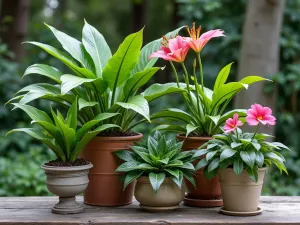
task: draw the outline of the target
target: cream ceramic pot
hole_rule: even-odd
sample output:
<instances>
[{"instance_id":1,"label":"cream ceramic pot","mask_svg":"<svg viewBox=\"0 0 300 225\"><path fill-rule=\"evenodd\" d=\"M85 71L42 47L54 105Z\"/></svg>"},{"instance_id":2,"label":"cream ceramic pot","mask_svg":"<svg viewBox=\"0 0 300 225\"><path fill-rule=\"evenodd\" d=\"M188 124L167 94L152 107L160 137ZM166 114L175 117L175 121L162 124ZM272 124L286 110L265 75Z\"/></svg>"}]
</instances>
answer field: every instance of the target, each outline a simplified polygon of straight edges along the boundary
<instances>
[{"instance_id":1,"label":"cream ceramic pot","mask_svg":"<svg viewBox=\"0 0 300 225\"><path fill-rule=\"evenodd\" d=\"M160 187L156 194L152 187L148 177L139 177L137 181L135 188L135 196L136 200L140 203L140 207L148 211L154 212L161 211L166 211L173 210L179 207L179 205L184 198L185 192L184 184L181 189L169 178L166 178Z\"/></svg>"},{"instance_id":2,"label":"cream ceramic pot","mask_svg":"<svg viewBox=\"0 0 300 225\"><path fill-rule=\"evenodd\" d=\"M264 178L265 172L267 168L263 168L259 169L258 174L258 182L256 183L252 181L246 171L244 170L242 174L239 176L235 174L232 168L227 168L219 171L219 176L224 204L224 208L229 211L236 212L253 212L257 211L261 192Z\"/></svg>"}]
</instances>

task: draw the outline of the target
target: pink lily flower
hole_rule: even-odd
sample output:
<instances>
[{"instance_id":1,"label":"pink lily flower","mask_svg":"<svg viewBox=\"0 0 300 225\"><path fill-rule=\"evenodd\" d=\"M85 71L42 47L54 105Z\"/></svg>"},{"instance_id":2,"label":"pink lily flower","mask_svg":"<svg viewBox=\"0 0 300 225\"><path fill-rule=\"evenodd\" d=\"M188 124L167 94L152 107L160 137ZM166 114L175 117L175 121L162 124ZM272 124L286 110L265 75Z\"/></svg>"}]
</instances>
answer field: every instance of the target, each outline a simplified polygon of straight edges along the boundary
<instances>
[{"instance_id":1,"label":"pink lily flower","mask_svg":"<svg viewBox=\"0 0 300 225\"><path fill-rule=\"evenodd\" d=\"M164 42L162 42L163 46L162 45L161 50L159 50L149 55L149 59L155 57L162 58L165 60L177 62L184 62L185 59L188 52L190 48L188 44L182 37L178 35L174 38L168 40L165 36L164 38L163 36Z\"/></svg>"},{"instance_id":2,"label":"pink lily flower","mask_svg":"<svg viewBox=\"0 0 300 225\"><path fill-rule=\"evenodd\" d=\"M195 24L196 23L193 23L193 27L190 29L188 26L186 27L188 32L190 36L190 38L185 38L190 47L191 48L197 53L199 53L211 38L217 37L224 36L224 31L220 29L212 30L208 31L204 33L200 36L201 27L199 26L196 31Z\"/></svg>"},{"instance_id":3,"label":"pink lily flower","mask_svg":"<svg viewBox=\"0 0 300 225\"><path fill-rule=\"evenodd\" d=\"M255 104L251 105L251 107L252 108L247 110L247 115L246 119L247 123L251 126L255 126L261 123L264 125L268 124L271 125L275 125L276 118L273 116L272 115L272 110L268 107L264 107L259 104Z\"/></svg>"},{"instance_id":4,"label":"pink lily flower","mask_svg":"<svg viewBox=\"0 0 300 225\"><path fill-rule=\"evenodd\" d=\"M244 125L243 124L239 119L238 121L238 115L236 112L233 117L234 118L231 118L227 119L224 127L225 133L229 134L229 133L234 131L238 128L237 127Z\"/></svg>"}]
</instances>

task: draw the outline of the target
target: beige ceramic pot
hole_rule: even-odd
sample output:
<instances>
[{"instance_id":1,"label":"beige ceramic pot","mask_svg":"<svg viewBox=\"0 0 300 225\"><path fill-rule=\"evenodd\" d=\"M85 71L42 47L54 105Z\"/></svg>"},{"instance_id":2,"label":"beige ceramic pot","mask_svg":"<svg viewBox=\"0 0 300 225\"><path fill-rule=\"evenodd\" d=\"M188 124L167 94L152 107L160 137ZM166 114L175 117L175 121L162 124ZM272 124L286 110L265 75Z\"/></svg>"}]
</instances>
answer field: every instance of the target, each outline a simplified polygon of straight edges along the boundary
<instances>
[{"instance_id":1,"label":"beige ceramic pot","mask_svg":"<svg viewBox=\"0 0 300 225\"><path fill-rule=\"evenodd\" d=\"M45 170L45 173L47 177L46 182L47 187L50 192L58 196L59 196L59 202L52 208L52 212L58 214L74 214L83 212L83 207L77 202L75 196L81 194L87 187L89 182L88 175L89 169L94 166L90 163L87 165L82 166L66 167L57 167L42 165L41 168Z\"/></svg>"},{"instance_id":2,"label":"beige ceramic pot","mask_svg":"<svg viewBox=\"0 0 300 225\"><path fill-rule=\"evenodd\" d=\"M167 211L177 209L184 198L185 191L184 184L181 189L169 178L166 178L160 187L157 193L155 193L152 187L148 177L144 176L137 179L135 190L135 196L136 200L140 203L141 208L151 212Z\"/></svg>"},{"instance_id":3,"label":"beige ceramic pot","mask_svg":"<svg viewBox=\"0 0 300 225\"><path fill-rule=\"evenodd\" d=\"M258 174L258 182L256 183L251 180L249 176L245 170L243 171L242 175L239 176L235 174L232 168L227 168L219 171L219 175L221 186L224 205L224 209L228 211L235 212L254 212L258 210L258 206L265 173L267 168L263 168L259 169Z\"/></svg>"}]
</instances>

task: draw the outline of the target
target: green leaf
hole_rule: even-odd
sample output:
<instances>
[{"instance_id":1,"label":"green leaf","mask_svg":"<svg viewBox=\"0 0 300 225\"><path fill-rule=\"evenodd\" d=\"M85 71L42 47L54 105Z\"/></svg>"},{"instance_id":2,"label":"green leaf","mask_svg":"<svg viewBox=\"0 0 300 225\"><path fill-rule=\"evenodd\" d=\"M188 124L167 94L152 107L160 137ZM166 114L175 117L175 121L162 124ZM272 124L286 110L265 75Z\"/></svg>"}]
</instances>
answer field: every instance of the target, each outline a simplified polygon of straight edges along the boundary
<instances>
[{"instance_id":1,"label":"green leaf","mask_svg":"<svg viewBox=\"0 0 300 225\"><path fill-rule=\"evenodd\" d=\"M250 85L257 82L262 81L271 81L267 79L259 76L248 76L239 81L239 83Z\"/></svg>"},{"instance_id":2,"label":"green leaf","mask_svg":"<svg viewBox=\"0 0 300 225\"><path fill-rule=\"evenodd\" d=\"M220 115L216 115L218 116L208 116L214 123L216 126L218 124L220 117Z\"/></svg>"},{"instance_id":3,"label":"green leaf","mask_svg":"<svg viewBox=\"0 0 300 225\"><path fill-rule=\"evenodd\" d=\"M287 146L279 142L272 142L269 144L273 144L271 145L275 146L279 148L282 148L288 150L290 150Z\"/></svg>"},{"instance_id":4,"label":"green leaf","mask_svg":"<svg viewBox=\"0 0 300 225\"><path fill-rule=\"evenodd\" d=\"M146 69L150 68L155 64L158 59L159 58L155 58L149 59L149 55L154 52L160 49L162 40L164 39L160 38L149 43L142 48L140 53L138 62L135 66L131 73L132 74L143 71ZM170 38L170 36L175 37L182 28L184 28L184 26L182 26L173 31L166 34L164 35L168 38Z\"/></svg>"},{"instance_id":5,"label":"green leaf","mask_svg":"<svg viewBox=\"0 0 300 225\"><path fill-rule=\"evenodd\" d=\"M138 60L139 55L143 40L143 28L139 32L131 34L132 35L127 36L123 42L119 47L117 51L109 60L104 68L103 73L103 79L108 82L109 88L114 92L118 86L120 86L124 81L128 79L131 71L134 67Z\"/></svg>"},{"instance_id":6,"label":"green leaf","mask_svg":"<svg viewBox=\"0 0 300 225\"><path fill-rule=\"evenodd\" d=\"M212 159L216 154L218 151L219 150L214 150L216 151L211 151L206 154L206 160L208 161Z\"/></svg>"},{"instance_id":7,"label":"green leaf","mask_svg":"<svg viewBox=\"0 0 300 225\"><path fill-rule=\"evenodd\" d=\"M176 169L165 169L165 171L169 173L171 175L175 177L177 178L175 179L179 179L180 177L180 170Z\"/></svg>"},{"instance_id":8,"label":"green leaf","mask_svg":"<svg viewBox=\"0 0 300 225\"><path fill-rule=\"evenodd\" d=\"M216 169L217 168L218 168L220 160L217 158L213 160L208 166L208 172L210 172Z\"/></svg>"},{"instance_id":9,"label":"green leaf","mask_svg":"<svg viewBox=\"0 0 300 225\"><path fill-rule=\"evenodd\" d=\"M34 107L28 105L24 105L16 103L13 103L14 106L21 109L34 121L43 121L47 122L51 124L53 124L52 120L51 119L48 115L48 114L43 111L39 110Z\"/></svg>"},{"instance_id":10,"label":"green leaf","mask_svg":"<svg viewBox=\"0 0 300 225\"><path fill-rule=\"evenodd\" d=\"M258 169L256 168L248 168L247 171L249 176L253 182L257 183L258 179Z\"/></svg>"},{"instance_id":11,"label":"green leaf","mask_svg":"<svg viewBox=\"0 0 300 225\"><path fill-rule=\"evenodd\" d=\"M79 97L78 104L79 110L80 110L87 107L92 107L98 105L98 102L89 102L84 99L80 98Z\"/></svg>"},{"instance_id":12,"label":"green leaf","mask_svg":"<svg viewBox=\"0 0 300 225\"><path fill-rule=\"evenodd\" d=\"M208 162L207 162L206 158L204 158L200 160L195 167L195 169L196 171L206 166L207 166Z\"/></svg>"},{"instance_id":13,"label":"green leaf","mask_svg":"<svg viewBox=\"0 0 300 225\"><path fill-rule=\"evenodd\" d=\"M116 155L116 156L124 161L127 161L136 160L134 156L136 155L132 152L127 150L119 150L112 153L115 155Z\"/></svg>"},{"instance_id":14,"label":"green leaf","mask_svg":"<svg viewBox=\"0 0 300 225\"><path fill-rule=\"evenodd\" d=\"M184 164L178 167L189 170L195 171L195 169L192 163L188 162L184 162L186 163L182 163Z\"/></svg>"},{"instance_id":15,"label":"green leaf","mask_svg":"<svg viewBox=\"0 0 300 225\"><path fill-rule=\"evenodd\" d=\"M62 73L55 68L44 64L36 64L29 66L26 70L23 76L24 77L30 74L37 74L45 76L51 79L60 84L61 83L60 78L62 74Z\"/></svg>"},{"instance_id":16,"label":"green leaf","mask_svg":"<svg viewBox=\"0 0 300 225\"><path fill-rule=\"evenodd\" d=\"M104 93L107 88L107 85L105 81L104 82L101 78L93 79L83 78L68 74L64 74L66 75L61 76L62 85L61 86L61 93L64 94L65 94L71 90L85 83L90 83L97 82L97 90L101 90L100 94Z\"/></svg>"},{"instance_id":17,"label":"green leaf","mask_svg":"<svg viewBox=\"0 0 300 225\"><path fill-rule=\"evenodd\" d=\"M149 179L155 193L158 191L161 185L165 179L165 173L161 173L155 174L157 173L150 173L149 175Z\"/></svg>"},{"instance_id":18,"label":"green leaf","mask_svg":"<svg viewBox=\"0 0 300 225\"><path fill-rule=\"evenodd\" d=\"M164 84L154 84L152 85L143 92L142 94L147 101L150 102L156 99L165 95L167 95L175 93L186 92L186 90L181 88L178 88L176 83L168 83Z\"/></svg>"},{"instance_id":19,"label":"green leaf","mask_svg":"<svg viewBox=\"0 0 300 225\"><path fill-rule=\"evenodd\" d=\"M83 44L74 38L62 32L51 26L46 24L46 25L52 32L65 50L74 58L81 63L82 66L87 69L91 71L95 70L94 69L94 65L91 58L90 57L84 47Z\"/></svg>"},{"instance_id":20,"label":"green leaf","mask_svg":"<svg viewBox=\"0 0 300 225\"><path fill-rule=\"evenodd\" d=\"M157 147L158 143L155 139L150 136L148 138L147 145L150 156L152 155L153 156L157 157L159 155L158 152Z\"/></svg>"},{"instance_id":21,"label":"green leaf","mask_svg":"<svg viewBox=\"0 0 300 225\"><path fill-rule=\"evenodd\" d=\"M115 116L119 114L117 113L100 113L91 120L83 125L76 133L76 138L78 141L91 129L100 122L107 119Z\"/></svg>"},{"instance_id":22,"label":"green leaf","mask_svg":"<svg viewBox=\"0 0 300 225\"><path fill-rule=\"evenodd\" d=\"M267 152L269 153L265 153L265 158L269 158L277 160L281 162L282 164L285 160L283 158L272 152Z\"/></svg>"},{"instance_id":23,"label":"green leaf","mask_svg":"<svg viewBox=\"0 0 300 225\"><path fill-rule=\"evenodd\" d=\"M251 168L253 168L255 161L256 155L254 151L250 151L246 152L247 151L241 151L240 154L241 157L244 162Z\"/></svg>"},{"instance_id":24,"label":"green leaf","mask_svg":"<svg viewBox=\"0 0 300 225\"><path fill-rule=\"evenodd\" d=\"M241 175L243 171L243 161L240 159L236 159L233 164L233 168L234 172L238 175Z\"/></svg>"},{"instance_id":25,"label":"green leaf","mask_svg":"<svg viewBox=\"0 0 300 225\"><path fill-rule=\"evenodd\" d=\"M67 118L68 126L73 129L76 130L77 126L77 116L78 108L78 104L77 95L74 101L69 109L67 114Z\"/></svg>"},{"instance_id":26,"label":"green leaf","mask_svg":"<svg viewBox=\"0 0 300 225\"><path fill-rule=\"evenodd\" d=\"M193 156L193 158L198 158L203 155L204 155L209 151L206 149L200 149L202 150L197 150Z\"/></svg>"},{"instance_id":27,"label":"green leaf","mask_svg":"<svg viewBox=\"0 0 300 225\"><path fill-rule=\"evenodd\" d=\"M82 42L85 48L93 60L95 66L96 72L97 77L101 77L103 72L103 70L108 61L112 56L111 51L105 39L101 33L99 33L97 29L96 29L85 21L85 24L83 28L82 37Z\"/></svg>"},{"instance_id":28,"label":"green leaf","mask_svg":"<svg viewBox=\"0 0 300 225\"><path fill-rule=\"evenodd\" d=\"M184 111L183 111L179 109L172 108L168 108L160 112L155 113L151 116L151 120L156 119L164 118L166 119L185 122L185 123L189 123L191 120L191 115L190 115Z\"/></svg>"},{"instance_id":29,"label":"green leaf","mask_svg":"<svg viewBox=\"0 0 300 225\"><path fill-rule=\"evenodd\" d=\"M198 128L200 127L196 126L195 126L191 124L187 124L186 127L186 137L188 137L188 135Z\"/></svg>"},{"instance_id":30,"label":"green leaf","mask_svg":"<svg viewBox=\"0 0 300 225\"><path fill-rule=\"evenodd\" d=\"M182 188L183 176L183 175L182 171L179 171L179 177L177 178L178 177L171 176L171 178L175 184L177 184L180 189Z\"/></svg>"},{"instance_id":31,"label":"green leaf","mask_svg":"<svg viewBox=\"0 0 300 225\"><path fill-rule=\"evenodd\" d=\"M141 115L150 122L150 117L149 106L147 100L141 95L136 95L138 96L134 96L129 99L128 102L117 102L116 104L121 106L122 107L126 109L130 109L140 114Z\"/></svg>"},{"instance_id":32,"label":"green leaf","mask_svg":"<svg viewBox=\"0 0 300 225\"><path fill-rule=\"evenodd\" d=\"M216 92L221 85L225 84L229 75L231 67L233 63L234 62L230 63L224 67L222 68L217 77L214 85L214 92Z\"/></svg>"},{"instance_id":33,"label":"green leaf","mask_svg":"<svg viewBox=\"0 0 300 225\"><path fill-rule=\"evenodd\" d=\"M151 133L157 130L166 131L171 131L179 133L186 133L186 129L181 126L171 125L158 125L160 126L156 126L153 130L152 129L150 133Z\"/></svg>"},{"instance_id":34,"label":"green leaf","mask_svg":"<svg viewBox=\"0 0 300 225\"><path fill-rule=\"evenodd\" d=\"M134 94L137 90L148 82L152 77L160 68L161 67L152 67L154 68L149 68L143 71L135 73L130 79L128 79L124 88L124 95L126 96L130 96Z\"/></svg>"},{"instance_id":35,"label":"green leaf","mask_svg":"<svg viewBox=\"0 0 300 225\"><path fill-rule=\"evenodd\" d=\"M143 171L132 171L128 173L127 173L125 177L124 184L123 192L125 190L127 186L138 178L143 174Z\"/></svg>"},{"instance_id":36,"label":"green leaf","mask_svg":"<svg viewBox=\"0 0 300 225\"><path fill-rule=\"evenodd\" d=\"M49 45L36 42L24 42L27 43L32 44L37 46L41 48L51 55L55 57L61 61L75 72L76 74L82 76L80 77L95 78L94 74L90 71L88 69L79 67L75 61L70 57L64 53Z\"/></svg>"},{"instance_id":37,"label":"green leaf","mask_svg":"<svg viewBox=\"0 0 300 225\"><path fill-rule=\"evenodd\" d=\"M262 167L264 163L264 155L259 151L257 151L256 154L256 156L255 160L256 164L260 167Z\"/></svg>"},{"instance_id":38,"label":"green leaf","mask_svg":"<svg viewBox=\"0 0 300 225\"><path fill-rule=\"evenodd\" d=\"M196 185L195 181L193 177L193 174L191 173L183 173L183 175L187 181L188 180L195 188L196 186Z\"/></svg>"},{"instance_id":39,"label":"green leaf","mask_svg":"<svg viewBox=\"0 0 300 225\"><path fill-rule=\"evenodd\" d=\"M251 142L252 146L258 151L260 150L261 146L261 145L257 143Z\"/></svg>"},{"instance_id":40,"label":"green leaf","mask_svg":"<svg viewBox=\"0 0 300 225\"><path fill-rule=\"evenodd\" d=\"M231 148L236 148L242 145L242 143L240 143L232 142L230 145Z\"/></svg>"},{"instance_id":41,"label":"green leaf","mask_svg":"<svg viewBox=\"0 0 300 225\"><path fill-rule=\"evenodd\" d=\"M222 150L220 157L220 162L221 162L226 159L231 157L236 154L237 151L229 148Z\"/></svg>"},{"instance_id":42,"label":"green leaf","mask_svg":"<svg viewBox=\"0 0 300 225\"><path fill-rule=\"evenodd\" d=\"M133 170L137 170L136 169L140 164L141 163L137 161L133 161L133 160L131 161L122 163L116 170L116 172L128 172Z\"/></svg>"}]
</instances>

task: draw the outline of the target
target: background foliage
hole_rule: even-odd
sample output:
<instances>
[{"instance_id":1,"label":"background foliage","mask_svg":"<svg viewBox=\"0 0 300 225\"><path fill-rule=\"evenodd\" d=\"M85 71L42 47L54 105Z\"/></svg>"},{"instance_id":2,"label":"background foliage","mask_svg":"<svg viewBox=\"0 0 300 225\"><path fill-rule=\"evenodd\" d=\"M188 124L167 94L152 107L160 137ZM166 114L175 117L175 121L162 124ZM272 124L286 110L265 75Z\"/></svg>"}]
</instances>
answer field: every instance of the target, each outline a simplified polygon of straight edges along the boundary
<instances>
[{"instance_id":1,"label":"background foliage","mask_svg":"<svg viewBox=\"0 0 300 225\"><path fill-rule=\"evenodd\" d=\"M26 67L34 63L40 63L51 64L61 70L63 65L37 48L25 45L27 58L26 56L21 64L12 61L13 55L0 40L0 192L0 196L48 195L44 182L45 178L43 172L38 166L54 157L42 144L33 141L30 137L17 133L6 138L4 136L7 131L16 127L25 127L30 121L22 111L10 111L11 107L4 107L4 103L13 96L16 90L30 83L32 79L44 79L38 76L28 76L22 81L21 77ZM230 62L234 61L230 78L231 81L235 79L242 36L242 29L246 8L247 0L174 0L154 1L148 0L146 5L145 18L146 29L144 43L157 38L166 31L181 25L190 24L194 21L202 26L203 31L219 28L225 30L226 38L215 39L206 46L202 54L205 76L205 82L212 87L212 82L221 68ZM284 20L280 43L281 48L280 63L280 73L273 75L276 82L266 87L266 91L274 91L274 87L278 85L278 95L276 113L278 119L276 127L276 139L291 147L292 151L285 155L290 176L282 176L275 170L269 171L267 182L264 188L264 194L281 195L300 195L300 152L297 147L300 143L300 104L299 100L300 80L300 13L300 0L286 1ZM59 47L50 32L42 22L46 22L78 38L81 36L81 28L84 17L103 34L114 53L124 37L133 31L132 13L133 5L145 1L145 0L49 0L31 0L30 7L30 14L27 40L35 40ZM183 103L176 97L171 96L152 103L152 111L157 111L163 107L170 107ZM168 68L158 73L155 80L162 83L173 78ZM146 133L152 128L147 123L139 127L138 131ZM47 109L47 102L35 102L35 106ZM184 109L183 105L177 107Z\"/></svg>"}]
</instances>

